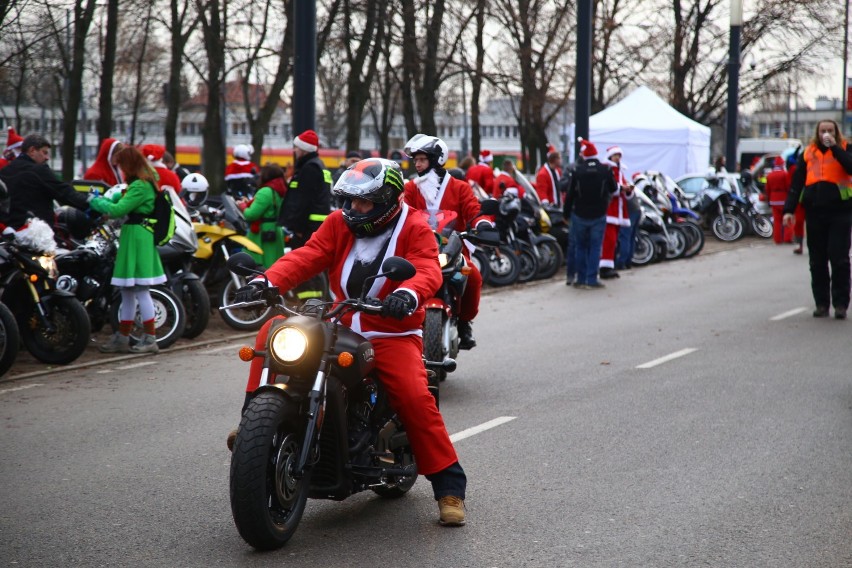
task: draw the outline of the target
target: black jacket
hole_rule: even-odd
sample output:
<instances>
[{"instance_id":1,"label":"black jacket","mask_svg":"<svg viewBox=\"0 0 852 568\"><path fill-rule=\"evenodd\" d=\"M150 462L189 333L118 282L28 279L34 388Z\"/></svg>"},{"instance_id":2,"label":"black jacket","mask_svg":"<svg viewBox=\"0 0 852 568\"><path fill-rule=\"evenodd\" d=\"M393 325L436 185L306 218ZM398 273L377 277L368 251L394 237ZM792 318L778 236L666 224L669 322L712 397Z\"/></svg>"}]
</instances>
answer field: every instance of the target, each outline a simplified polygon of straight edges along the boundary
<instances>
[{"instance_id":1,"label":"black jacket","mask_svg":"<svg viewBox=\"0 0 852 568\"><path fill-rule=\"evenodd\" d=\"M59 180L47 164L36 164L27 154L21 154L7 166L0 171L0 177L8 188L10 199L10 209L5 221L7 225L16 229L24 225L29 217L35 216L45 221L52 229L54 226L54 200L64 205L70 205L79 209L86 209L88 205L88 195L77 191L69 184Z\"/></svg>"},{"instance_id":2,"label":"black jacket","mask_svg":"<svg viewBox=\"0 0 852 568\"><path fill-rule=\"evenodd\" d=\"M316 152L312 152L301 157L295 164L295 173L289 184L281 209L280 224L289 230L302 235L300 242L305 241L318 228L324 217L330 213L331 193L331 174L325 169Z\"/></svg>"},{"instance_id":3,"label":"black jacket","mask_svg":"<svg viewBox=\"0 0 852 568\"><path fill-rule=\"evenodd\" d=\"M572 212L583 219L593 219L605 216L611 197L618 189L610 167L593 158L589 160L585 160L575 165L568 190L565 203L565 210L566 218L570 217Z\"/></svg>"}]
</instances>

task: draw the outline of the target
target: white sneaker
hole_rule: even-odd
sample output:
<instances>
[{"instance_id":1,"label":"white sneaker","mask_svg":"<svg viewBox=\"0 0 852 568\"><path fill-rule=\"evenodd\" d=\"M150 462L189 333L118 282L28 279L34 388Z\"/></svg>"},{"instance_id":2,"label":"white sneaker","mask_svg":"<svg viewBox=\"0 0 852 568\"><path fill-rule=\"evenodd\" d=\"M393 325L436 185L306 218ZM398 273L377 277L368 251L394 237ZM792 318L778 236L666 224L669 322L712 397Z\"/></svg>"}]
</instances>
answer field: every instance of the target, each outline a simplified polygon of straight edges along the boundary
<instances>
[{"instance_id":1,"label":"white sneaker","mask_svg":"<svg viewBox=\"0 0 852 568\"><path fill-rule=\"evenodd\" d=\"M156 337L153 335L145 334L142 340L129 348L129 352L140 353L159 353L159 348L156 342Z\"/></svg>"}]
</instances>

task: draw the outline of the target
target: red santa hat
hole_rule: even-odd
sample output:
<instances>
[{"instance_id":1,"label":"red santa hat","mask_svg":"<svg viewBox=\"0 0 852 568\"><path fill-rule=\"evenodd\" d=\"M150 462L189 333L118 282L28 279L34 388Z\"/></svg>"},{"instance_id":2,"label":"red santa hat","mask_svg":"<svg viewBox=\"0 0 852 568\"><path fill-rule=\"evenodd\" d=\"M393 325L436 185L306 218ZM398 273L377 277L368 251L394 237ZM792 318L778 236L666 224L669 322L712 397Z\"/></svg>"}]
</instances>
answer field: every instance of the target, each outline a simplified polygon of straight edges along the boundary
<instances>
[{"instance_id":1,"label":"red santa hat","mask_svg":"<svg viewBox=\"0 0 852 568\"><path fill-rule=\"evenodd\" d=\"M480 163L491 163L493 160L493 156L490 150L482 150L479 154L479 159Z\"/></svg>"},{"instance_id":2,"label":"red santa hat","mask_svg":"<svg viewBox=\"0 0 852 568\"><path fill-rule=\"evenodd\" d=\"M547 144L547 149L546 147L547 153L547 157L549 157L554 154L558 153L558 149L552 144Z\"/></svg>"},{"instance_id":3,"label":"red santa hat","mask_svg":"<svg viewBox=\"0 0 852 568\"><path fill-rule=\"evenodd\" d=\"M293 144L294 146L307 152L316 152L319 147L319 139L317 133L313 130L306 130L297 136L294 140Z\"/></svg>"},{"instance_id":4,"label":"red santa hat","mask_svg":"<svg viewBox=\"0 0 852 568\"><path fill-rule=\"evenodd\" d=\"M596 157L598 153L597 149L593 143L580 137L578 140L580 144L581 155L586 159L590 159Z\"/></svg>"},{"instance_id":5,"label":"red santa hat","mask_svg":"<svg viewBox=\"0 0 852 568\"><path fill-rule=\"evenodd\" d=\"M165 148L163 146L155 144L146 144L141 147L141 151L146 158L151 162L161 161L163 157L165 152Z\"/></svg>"},{"instance_id":6,"label":"red santa hat","mask_svg":"<svg viewBox=\"0 0 852 568\"><path fill-rule=\"evenodd\" d=\"M773 162L773 169L776 170L783 170L785 166L785 159L780 156L776 156Z\"/></svg>"},{"instance_id":7,"label":"red santa hat","mask_svg":"<svg viewBox=\"0 0 852 568\"><path fill-rule=\"evenodd\" d=\"M13 126L8 127L6 149L8 150L18 148L22 145L23 139L15 130Z\"/></svg>"},{"instance_id":8,"label":"red santa hat","mask_svg":"<svg viewBox=\"0 0 852 568\"><path fill-rule=\"evenodd\" d=\"M617 154L619 154L623 156L623 152L621 148L618 146L611 146L607 148L606 152L606 156L608 159Z\"/></svg>"}]
</instances>

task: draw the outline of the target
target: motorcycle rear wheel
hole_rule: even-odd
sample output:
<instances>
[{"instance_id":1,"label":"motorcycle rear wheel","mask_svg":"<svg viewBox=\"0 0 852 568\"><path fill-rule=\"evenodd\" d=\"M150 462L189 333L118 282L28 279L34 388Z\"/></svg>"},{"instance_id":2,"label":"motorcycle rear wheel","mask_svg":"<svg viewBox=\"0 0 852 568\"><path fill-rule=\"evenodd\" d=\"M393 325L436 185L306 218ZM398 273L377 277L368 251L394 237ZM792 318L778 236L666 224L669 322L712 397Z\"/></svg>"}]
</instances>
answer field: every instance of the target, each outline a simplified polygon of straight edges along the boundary
<instances>
[{"instance_id":1,"label":"motorcycle rear wheel","mask_svg":"<svg viewBox=\"0 0 852 568\"><path fill-rule=\"evenodd\" d=\"M501 245L498 247L493 247L485 250L489 260L490 273L488 283L496 287L510 285L517 282L520 271L520 263L518 258L512 249L507 245Z\"/></svg>"},{"instance_id":2,"label":"motorcycle rear wheel","mask_svg":"<svg viewBox=\"0 0 852 568\"><path fill-rule=\"evenodd\" d=\"M155 311L156 342L159 348L164 349L169 347L182 337L186 326L186 313L183 305L179 298L169 288L158 286L149 288ZM144 333L143 323L138 308L130 335L130 341L132 345L142 340ZM118 331L119 326L121 299L112 303L110 310L111 323L114 331Z\"/></svg>"},{"instance_id":3,"label":"motorcycle rear wheel","mask_svg":"<svg viewBox=\"0 0 852 568\"><path fill-rule=\"evenodd\" d=\"M520 266L520 269L517 281L521 283L529 282L535 278L539 270L539 264L531 246L521 241L519 249L517 254Z\"/></svg>"},{"instance_id":4,"label":"motorcycle rear wheel","mask_svg":"<svg viewBox=\"0 0 852 568\"><path fill-rule=\"evenodd\" d=\"M5 375L14 363L20 347L20 335L18 327L13 314L4 304L0 303L0 376Z\"/></svg>"},{"instance_id":5,"label":"motorcycle rear wheel","mask_svg":"<svg viewBox=\"0 0 852 568\"><path fill-rule=\"evenodd\" d=\"M705 242L705 235L703 230L700 225L692 221L682 222L679 226L685 231L688 239L687 249L684 251L683 258L690 258L698 254L703 249Z\"/></svg>"},{"instance_id":6,"label":"motorcycle rear wheel","mask_svg":"<svg viewBox=\"0 0 852 568\"><path fill-rule=\"evenodd\" d=\"M206 289L199 279L179 281L174 287L174 292L178 294L184 306L186 314L186 326L182 336L186 338L194 338L200 335L206 328L209 322L210 316L210 299Z\"/></svg>"},{"instance_id":7,"label":"motorcycle rear wheel","mask_svg":"<svg viewBox=\"0 0 852 568\"><path fill-rule=\"evenodd\" d=\"M82 304L74 297L54 297L50 300L48 319L55 329L54 333L48 333L41 323L35 303L25 322L19 322L22 342L29 352L40 362L51 364L67 364L77 359L85 350L90 340L91 330L88 314Z\"/></svg>"},{"instance_id":8,"label":"motorcycle rear wheel","mask_svg":"<svg viewBox=\"0 0 852 568\"><path fill-rule=\"evenodd\" d=\"M684 229L683 229L678 225L667 225L666 229L669 233L669 243L666 251L665 260L671 260L683 257L684 254L688 245L688 238Z\"/></svg>"},{"instance_id":9,"label":"motorcycle rear wheel","mask_svg":"<svg viewBox=\"0 0 852 568\"><path fill-rule=\"evenodd\" d=\"M547 279L551 278L558 272L564 261L564 253L561 247L557 241L546 240L537 244L540 256L538 273L536 275L536 279Z\"/></svg>"},{"instance_id":10,"label":"motorcycle rear wheel","mask_svg":"<svg viewBox=\"0 0 852 568\"><path fill-rule=\"evenodd\" d=\"M487 252L480 249L475 249L471 255L471 264L475 266L479 271L484 283L488 283L491 276L491 269Z\"/></svg>"},{"instance_id":11,"label":"motorcycle rear wheel","mask_svg":"<svg viewBox=\"0 0 852 568\"><path fill-rule=\"evenodd\" d=\"M223 320L226 324L234 329L246 331L257 330L274 314L271 307L266 308L250 309L238 309L220 310L220 314ZM219 301L220 306L230 305L234 303L234 297L238 288L234 283L232 279L230 277L222 287L220 292Z\"/></svg>"},{"instance_id":12,"label":"motorcycle rear wheel","mask_svg":"<svg viewBox=\"0 0 852 568\"><path fill-rule=\"evenodd\" d=\"M259 550L273 550L284 546L295 532L304 512L310 488L310 468L301 479L294 477L293 472L304 442L301 434L303 429L298 422L298 408L295 403L274 392L261 392L252 399L243 415L234 444L230 470L230 500L233 518L240 536L250 545Z\"/></svg>"}]
</instances>

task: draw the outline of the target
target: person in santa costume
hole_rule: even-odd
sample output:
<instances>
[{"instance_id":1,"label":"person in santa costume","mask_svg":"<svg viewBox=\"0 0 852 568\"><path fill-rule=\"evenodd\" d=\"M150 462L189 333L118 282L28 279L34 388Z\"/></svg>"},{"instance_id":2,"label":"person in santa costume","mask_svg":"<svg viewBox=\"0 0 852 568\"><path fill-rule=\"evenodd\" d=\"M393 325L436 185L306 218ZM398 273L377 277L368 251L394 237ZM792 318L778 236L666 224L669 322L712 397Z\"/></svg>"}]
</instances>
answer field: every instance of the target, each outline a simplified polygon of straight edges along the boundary
<instances>
[{"instance_id":1,"label":"person in santa costume","mask_svg":"<svg viewBox=\"0 0 852 568\"><path fill-rule=\"evenodd\" d=\"M7 141L6 146L0 159L0 170L16 158L21 152L21 147L24 139L15 131L14 127L10 126L7 133Z\"/></svg>"},{"instance_id":2,"label":"person in santa costume","mask_svg":"<svg viewBox=\"0 0 852 568\"><path fill-rule=\"evenodd\" d=\"M606 215L606 224L599 267L600 279L620 278L615 268L615 256L620 228L631 226L627 201L629 197L628 193L632 191L630 183L624 173L621 161L623 153L620 147L612 146L606 149L606 155L616 183L617 189L609 203Z\"/></svg>"},{"instance_id":3,"label":"person in santa costume","mask_svg":"<svg viewBox=\"0 0 852 568\"><path fill-rule=\"evenodd\" d=\"M785 166L785 161L781 156L777 156L773 162L773 170L767 175L764 191L768 197L770 206L772 210L773 224L773 239L776 244L789 243L793 243L793 232L789 229L785 231L783 223L783 210L790 187L790 178L787 174Z\"/></svg>"},{"instance_id":4,"label":"person in santa costume","mask_svg":"<svg viewBox=\"0 0 852 568\"><path fill-rule=\"evenodd\" d=\"M494 189L494 181L495 175L492 167L493 161L493 156L491 151L483 149L479 154L479 160L478 164L472 166L467 169L466 176L466 181L475 183L485 190L488 195L493 195Z\"/></svg>"},{"instance_id":5,"label":"person in santa costume","mask_svg":"<svg viewBox=\"0 0 852 568\"><path fill-rule=\"evenodd\" d=\"M365 279L378 273L384 260L391 256L399 256L411 262L418 269L411 279L401 282L380 278L374 281L368 295L382 300L382 314L347 313L342 322L371 341L375 351L376 370L394 408L404 424L420 473L431 482L442 524L461 525L465 522L464 506L466 478L435 401L427 387L427 377L422 358L422 326L425 316L422 304L435 293L442 281L436 241L425 219L400 199L403 189L403 173L394 161L370 157L355 164L342 174L334 188L335 195L343 200L343 207L331 213L304 246L285 255L265 272L271 285L286 290L324 270L328 270L333 296L340 300L359 297ZM261 277L238 290L235 302L252 301L260 297L265 284ZM262 360L256 357L251 364L244 410L261 381ZM256 349L263 350L271 321L262 326L256 342ZM235 430L229 434L228 444L231 449L236 435Z\"/></svg>"},{"instance_id":6,"label":"person in santa costume","mask_svg":"<svg viewBox=\"0 0 852 568\"><path fill-rule=\"evenodd\" d=\"M516 169L514 163L511 159L505 159L502 164L502 168L500 172L496 177L494 183L494 190L493 197L498 199L506 192L513 194L520 198L524 198L525 190L518 183L515 177L516 173Z\"/></svg>"},{"instance_id":7,"label":"person in santa costume","mask_svg":"<svg viewBox=\"0 0 852 568\"><path fill-rule=\"evenodd\" d=\"M229 192L235 199L244 198L252 198L255 189L258 172L257 167L251 160L253 153L253 146L244 144L239 144L233 147L232 153L234 160L226 166L224 178Z\"/></svg>"},{"instance_id":8,"label":"person in santa costume","mask_svg":"<svg viewBox=\"0 0 852 568\"><path fill-rule=\"evenodd\" d=\"M562 156L554 146L548 144L547 161L542 166L537 173L534 186L541 202L546 204L551 203L555 205L562 205L564 198L558 186L562 171Z\"/></svg>"},{"instance_id":9,"label":"person in santa costume","mask_svg":"<svg viewBox=\"0 0 852 568\"><path fill-rule=\"evenodd\" d=\"M158 176L158 186L161 190L167 186L171 187L176 193L180 191L181 187L181 182L179 177L164 164L163 157L165 153L165 147L155 144L146 144L141 147L141 151L151 166L156 172Z\"/></svg>"},{"instance_id":10,"label":"person in santa costume","mask_svg":"<svg viewBox=\"0 0 852 568\"><path fill-rule=\"evenodd\" d=\"M453 211L457 216L459 224L458 230L464 230L468 227L479 229L493 226L492 222L480 213L482 207L468 184L449 175L443 167L448 157L448 148L445 142L439 138L423 134L417 134L406 143L404 151L413 161L418 176L406 183L404 193L405 202L416 209L428 213L430 224L433 230L437 229L437 220L435 216L439 211ZM458 329L461 349L470 349L476 346L472 330L472 321L478 313L482 282L481 272L470 261L470 251L465 248L464 253L471 270L461 301Z\"/></svg>"},{"instance_id":11,"label":"person in santa costume","mask_svg":"<svg viewBox=\"0 0 852 568\"><path fill-rule=\"evenodd\" d=\"M121 142L113 138L107 138L102 141L96 160L85 172L83 178L90 181L101 181L110 186L123 183L120 168L114 164L114 157L119 150L125 146Z\"/></svg>"}]
</instances>

